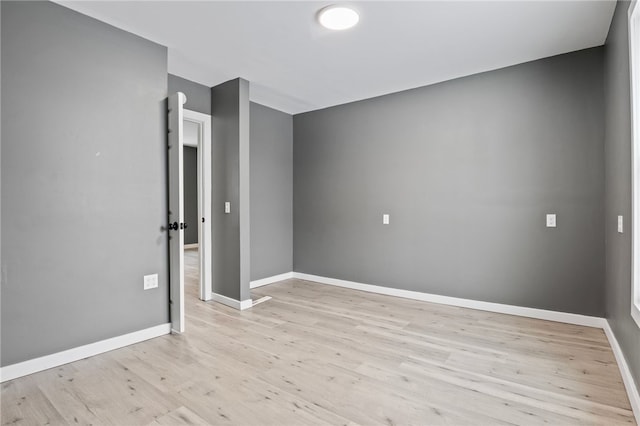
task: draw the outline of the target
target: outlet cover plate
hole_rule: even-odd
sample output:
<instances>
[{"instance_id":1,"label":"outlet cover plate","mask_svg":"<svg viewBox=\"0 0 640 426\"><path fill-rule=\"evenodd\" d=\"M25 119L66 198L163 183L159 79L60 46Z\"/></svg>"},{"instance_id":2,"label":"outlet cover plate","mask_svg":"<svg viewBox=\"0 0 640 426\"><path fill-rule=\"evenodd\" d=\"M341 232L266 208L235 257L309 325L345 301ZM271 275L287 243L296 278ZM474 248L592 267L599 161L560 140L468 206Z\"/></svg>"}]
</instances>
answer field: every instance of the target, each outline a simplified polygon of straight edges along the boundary
<instances>
[{"instance_id":1,"label":"outlet cover plate","mask_svg":"<svg viewBox=\"0 0 640 426\"><path fill-rule=\"evenodd\" d=\"M546 217L546 226L549 227L555 228L557 225L556 218L556 214L547 214Z\"/></svg>"},{"instance_id":2,"label":"outlet cover plate","mask_svg":"<svg viewBox=\"0 0 640 426\"><path fill-rule=\"evenodd\" d=\"M158 274L152 274L150 275L145 275L144 278L144 290L148 290L150 289L157 288L158 286Z\"/></svg>"}]
</instances>

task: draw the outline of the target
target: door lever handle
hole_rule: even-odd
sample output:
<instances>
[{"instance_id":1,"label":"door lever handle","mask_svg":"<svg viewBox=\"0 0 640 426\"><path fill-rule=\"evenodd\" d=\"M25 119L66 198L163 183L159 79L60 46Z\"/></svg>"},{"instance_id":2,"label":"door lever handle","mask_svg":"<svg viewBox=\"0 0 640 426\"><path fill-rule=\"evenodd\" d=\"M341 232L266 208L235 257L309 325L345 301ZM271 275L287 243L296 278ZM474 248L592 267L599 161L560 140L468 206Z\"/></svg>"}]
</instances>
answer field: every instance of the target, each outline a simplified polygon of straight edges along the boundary
<instances>
[{"instance_id":1,"label":"door lever handle","mask_svg":"<svg viewBox=\"0 0 640 426\"><path fill-rule=\"evenodd\" d=\"M178 223L176 222L175 221L172 225L171 222L168 226L168 229L171 230L178 230Z\"/></svg>"}]
</instances>

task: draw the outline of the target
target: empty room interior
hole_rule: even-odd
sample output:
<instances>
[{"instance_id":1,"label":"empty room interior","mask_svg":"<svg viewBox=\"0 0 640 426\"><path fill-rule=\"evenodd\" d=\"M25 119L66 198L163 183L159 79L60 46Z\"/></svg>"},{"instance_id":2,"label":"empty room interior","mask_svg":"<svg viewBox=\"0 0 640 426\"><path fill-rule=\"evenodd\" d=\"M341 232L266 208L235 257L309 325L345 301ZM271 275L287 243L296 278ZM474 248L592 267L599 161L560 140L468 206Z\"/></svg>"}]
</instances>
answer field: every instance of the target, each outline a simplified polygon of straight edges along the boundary
<instances>
[{"instance_id":1,"label":"empty room interior","mask_svg":"<svg viewBox=\"0 0 640 426\"><path fill-rule=\"evenodd\" d=\"M166 425L189 424L271 425L640 424L640 8L635 1L252 1L4 1L0 2L1 27L0 254L0 417L2 425Z\"/></svg>"}]
</instances>

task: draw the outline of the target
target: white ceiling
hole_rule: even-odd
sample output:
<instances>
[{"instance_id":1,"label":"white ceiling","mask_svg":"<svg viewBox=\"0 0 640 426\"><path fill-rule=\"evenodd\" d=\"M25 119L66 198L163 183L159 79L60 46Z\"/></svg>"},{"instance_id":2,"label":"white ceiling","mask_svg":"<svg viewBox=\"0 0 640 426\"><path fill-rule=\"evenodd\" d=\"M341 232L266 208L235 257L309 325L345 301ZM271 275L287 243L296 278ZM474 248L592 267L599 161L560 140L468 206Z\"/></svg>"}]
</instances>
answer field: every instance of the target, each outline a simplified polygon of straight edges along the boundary
<instances>
[{"instance_id":1,"label":"white ceiling","mask_svg":"<svg viewBox=\"0 0 640 426\"><path fill-rule=\"evenodd\" d=\"M251 100L293 114L391 93L572 51L601 45L605 42L615 5L615 1L389 1L347 2L360 12L360 23L355 28L335 33L320 27L315 19L318 9L340 1L231 2L209 1L58 1L58 3L168 47L170 73L210 86L238 77L251 81Z\"/></svg>"}]
</instances>

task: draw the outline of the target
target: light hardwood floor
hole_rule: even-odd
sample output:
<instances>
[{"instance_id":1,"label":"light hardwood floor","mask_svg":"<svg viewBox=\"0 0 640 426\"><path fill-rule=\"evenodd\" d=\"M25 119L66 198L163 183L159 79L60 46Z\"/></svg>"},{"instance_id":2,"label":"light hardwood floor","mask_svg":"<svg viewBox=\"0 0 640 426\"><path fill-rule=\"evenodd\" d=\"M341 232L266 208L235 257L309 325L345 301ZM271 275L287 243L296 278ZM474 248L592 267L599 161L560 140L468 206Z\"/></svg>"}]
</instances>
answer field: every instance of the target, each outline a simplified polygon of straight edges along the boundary
<instances>
[{"instance_id":1,"label":"light hardwood floor","mask_svg":"<svg viewBox=\"0 0 640 426\"><path fill-rule=\"evenodd\" d=\"M208 304L198 300L196 251L186 252L187 273L186 334L162 337L2 384L1 395L2 425L63 424L167 425L184 424L287 425L326 424L336 425L475 424L635 424L613 353L602 330L452 307L348 290L299 280L289 280L252 291L254 299L268 294L274 298L242 313L213 302Z\"/></svg>"}]
</instances>

